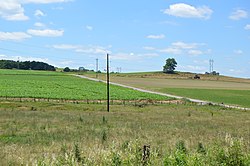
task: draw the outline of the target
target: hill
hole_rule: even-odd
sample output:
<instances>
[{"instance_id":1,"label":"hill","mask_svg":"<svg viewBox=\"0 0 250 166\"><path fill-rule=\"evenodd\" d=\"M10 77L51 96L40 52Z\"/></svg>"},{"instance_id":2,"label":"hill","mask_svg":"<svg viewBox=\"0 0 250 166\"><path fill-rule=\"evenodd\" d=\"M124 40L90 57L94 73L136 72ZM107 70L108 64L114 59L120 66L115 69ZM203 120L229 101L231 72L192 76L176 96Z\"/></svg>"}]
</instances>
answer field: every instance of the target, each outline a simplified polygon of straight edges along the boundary
<instances>
[{"instance_id":1,"label":"hill","mask_svg":"<svg viewBox=\"0 0 250 166\"><path fill-rule=\"evenodd\" d=\"M112 74L115 76L126 77L147 78L152 78L171 79L194 79L195 74L199 75L201 80L220 81L240 82L242 83L243 82L250 83L250 79L240 78L233 77L220 75L216 75L200 74L188 72L177 72L174 74L167 74L160 71L155 71L157 72L145 72L127 73L116 73Z\"/></svg>"},{"instance_id":2,"label":"hill","mask_svg":"<svg viewBox=\"0 0 250 166\"><path fill-rule=\"evenodd\" d=\"M201 79L197 80L192 78L196 75L193 73L178 72L175 74L167 74L160 72L144 72L142 73L129 73L111 74L111 81L126 85L144 89L149 90L166 93L179 96L190 98L203 100L213 102L239 106L246 107L250 108L250 80L241 78L236 78L224 76L216 76L201 74L199 74L200 78ZM98 77L105 80L105 74L102 74ZM85 74L91 77L95 77L95 74Z\"/></svg>"}]
</instances>

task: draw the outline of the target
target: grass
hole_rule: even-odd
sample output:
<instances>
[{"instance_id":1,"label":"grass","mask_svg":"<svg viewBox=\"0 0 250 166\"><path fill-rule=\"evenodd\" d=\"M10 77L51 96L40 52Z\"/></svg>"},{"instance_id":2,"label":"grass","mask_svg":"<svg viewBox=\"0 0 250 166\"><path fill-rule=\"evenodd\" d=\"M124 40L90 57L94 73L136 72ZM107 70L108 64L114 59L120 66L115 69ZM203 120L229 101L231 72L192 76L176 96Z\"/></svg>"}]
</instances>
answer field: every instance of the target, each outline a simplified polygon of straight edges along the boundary
<instances>
[{"instance_id":1,"label":"grass","mask_svg":"<svg viewBox=\"0 0 250 166\"><path fill-rule=\"evenodd\" d=\"M47 75L51 76L60 75L65 75L65 73L59 72L47 71L31 70L18 70L12 69L14 70L4 69L0 69L0 76L5 75Z\"/></svg>"},{"instance_id":2,"label":"grass","mask_svg":"<svg viewBox=\"0 0 250 166\"><path fill-rule=\"evenodd\" d=\"M239 150L245 160L249 154L250 146L250 137L249 133L250 119L249 112L221 108L219 107L187 105L151 105L141 108L133 106L125 106L117 105L111 106L111 112L107 114L105 105L96 105L61 103L53 103L13 102L1 101L0 104L0 162L4 165L13 165L43 163L49 164L59 162L75 162L75 164L79 161L88 163L88 165L112 165L112 163L122 163L125 165L139 165L138 163L142 162L142 149L143 145L150 145L151 165L163 165L162 162L173 163L177 157L184 157L183 162L187 159L189 163L195 160L191 159L200 156L196 152L198 145L205 148L207 153L204 157L199 157L202 159L217 157L217 150L213 148L218 148L224 150L223 154L229 156L228 151L231 147L230 141L239 140L241 145ZM177 151L181 146L185 146L187 153L181 154ZM179 141L183 141L184 145L176 145ZM216 159L210 159L209 162L214 160ZM202 146L198 144L202 142Z\"/></svg>"},{"instance_id":3,"label":"grass","mask_svg":"<svg viewBox=\"0 0 250 166\"><path fill-rule=\"evenodd\" d=\"M68 99L77 99L82 100L86 99L93 100L106 99L106 84L100 82L96 82L87 80L73 76L61 73L55 72L26 71L8 70L0 70L0 77L1 75L0 84L1 84L0 95L2 97L9 97L20 98L18 97L27 98L35 98ZM111 99L122 100L136 100L143 99L164 100L168 100L169 98L158 95L150 94L141 92L112 85L110 88Z\"/></svg>"},{"instance_id":4,"label":"grass","mask_svg":"<svg viewBox=\"0 0 250 166\"><path fill-rule=\"evenodd\" d=\"M250 84L249 80L245 79L233 78L221 76L213 76L218 78L218 80L209 80L210 77L212 78L212 76L207 76L202 80L195 80L186 78L182 78L178 77L175 79L166 77L168 76L163 77L165 74L155 72L157 73L145 74L146 73L125 74L112 74L111 81L140 88L161 92L168 93L184 97L188 97L196 99L205 100L209 100L207 101L236 105L244 107L250 107ZM105 79L101 74L100 76L101 79ZM92 76L90 73L88 76Z\"/></svg>"},{"instance_id":5,"label":"grass","mask_svg":"<svg viewBox=\"0 0 250 166\"><path fill-rule=\"evenodd\" d=\"M166 93L178 95L185 97L194 98L209 101L220 103L238 105L250 108L250 90L235 90L215 89L198 89L172 88L165 88L160 90L161 92Z\"/></svg>"}]
</instances>

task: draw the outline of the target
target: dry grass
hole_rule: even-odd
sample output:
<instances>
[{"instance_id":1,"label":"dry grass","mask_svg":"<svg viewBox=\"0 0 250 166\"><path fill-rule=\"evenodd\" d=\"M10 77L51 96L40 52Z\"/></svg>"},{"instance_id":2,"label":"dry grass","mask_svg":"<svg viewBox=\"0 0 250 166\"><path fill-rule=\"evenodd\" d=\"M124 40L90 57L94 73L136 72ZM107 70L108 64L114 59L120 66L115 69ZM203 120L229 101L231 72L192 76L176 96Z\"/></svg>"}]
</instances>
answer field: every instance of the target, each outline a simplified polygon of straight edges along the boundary
<instances>
[{"instance_id":1,"label":"dry grass","mask_svg":"<svg viewBox=\"0 0 250 166\"><path fill-rule=\"evenodd\" d=\"M148 89L159 89L168 87L169 88L186 88L207 89L220 89L241 90L250 90L250 80L244 79L235 78L219 76L207 76L200 80L188 79L188 77L185 77L185 79L181 77L175 77L175 75L172 76L168 74L156 74L158 73L147 76L137 74L133 75L134 74L128 75L124 74L115 74L111 75L111 81L127 85ZM99 78L105 80L106 78L104 74L100 75L99 74ZM96 76L93 74L87 74L87 76L94 77ZM209 78L214 78L212 77L218 77L219 79L211 79Z\"/></svg>"},{"instance_id":2,"label":"dry grass","mask_svg":"<svg viewBox=\"0 0 250 166\"><path fill-rule=\"evenodd\" d=\"M144 89L166 93L184 97L203 100L214 102L240 106L250 108L250 97L249 99L250 91L250 81L246 79L235 78L220 76L214 76L204 75L203 79L199 80L190 79L182 77L186 73L180 73L176 75L172 75L160 73L138 73L136 74L115 74L111 75L111 81ZM105 79L105 74L100 75L100 79ZM92 74L88 74L88 76L95 76ZM209 78L219 78L214 80ZM191 75L189 72L185 75ZM174 79L171 77L177 77Z\"/></svg>"},{"instance_id":3,"label":"dry grass","mask_svg":"<svg viewBox=\"0 0 250 166\"><path fill-rule=\"evenodd\" d=\"M228 135L244 139L245 145L245 150L250 150L250 137L249 133L250 129L250 119L249 112L230 110L226 110L219 107L200 106L190 105L182 105L148 106L141 108L133 106L123 106L119 105L111 107L111 112L107 114L105 105L97 105L50 103L14 102L6 102L2 101L0 104L0 148L2 152L0 155L0 163L17 165L21 163L26 164L32 164L43 156L48 157L58 156L64 149L74 149L75 144L79 145L82 154L87 157L97 160L103 160L101 153L110 153L114 147L122 147L128 142L138 142L139 146L146 144L150 144L152 148L157 149L163 154L168 150L173 149L178 140L184 140L188 149L194 150L201 141L206 147L217 142L222 146L225 142L225 137Z\"/></svg>"}]
</instances>

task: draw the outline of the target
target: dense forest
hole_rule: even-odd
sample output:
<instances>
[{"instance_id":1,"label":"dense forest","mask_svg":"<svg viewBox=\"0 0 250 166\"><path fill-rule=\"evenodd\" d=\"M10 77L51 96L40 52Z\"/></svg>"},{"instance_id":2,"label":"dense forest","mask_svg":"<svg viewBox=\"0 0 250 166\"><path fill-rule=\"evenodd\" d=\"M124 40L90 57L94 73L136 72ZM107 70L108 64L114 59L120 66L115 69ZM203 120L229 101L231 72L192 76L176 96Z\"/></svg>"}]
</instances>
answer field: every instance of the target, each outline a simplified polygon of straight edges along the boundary
<instances>
[{"instance_id":1,"label":"dense forest","mask_svg":"<svg viewBox=\"0 0 250 166\"><path fill-rule=\"evenodd\" d=\"M10 60L0 60L0 69L14 69L31 70L39 70L54 71L56 70L54 66L48 64L43 62L30 61L26 61L22 62Z\"/></svg>"}]
</instances>

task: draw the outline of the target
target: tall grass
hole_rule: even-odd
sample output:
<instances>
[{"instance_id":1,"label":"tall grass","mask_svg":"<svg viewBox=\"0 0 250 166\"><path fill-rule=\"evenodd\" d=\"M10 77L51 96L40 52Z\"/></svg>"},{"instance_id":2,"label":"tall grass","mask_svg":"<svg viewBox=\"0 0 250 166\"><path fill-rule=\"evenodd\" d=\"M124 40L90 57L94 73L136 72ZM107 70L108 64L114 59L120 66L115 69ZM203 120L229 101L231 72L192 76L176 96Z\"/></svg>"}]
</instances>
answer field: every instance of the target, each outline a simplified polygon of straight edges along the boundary
<instances>
[{"instance_id":1,"label":"tall grass","mask_svg":"<svg viewBox=\"0 0 250 166\"><path fill-rule=\"evenodd\" d=\"M145 165L158 165L182 163L190 165L200 163L215 165L222 161L222 163L242 163L244 164L249 163L250 139L249 131L250 121L249 112L233 110L212 106L179 105L151 106L142 107L115 105L111 106L111 112L107 113L104 105L94 105L65 103L50 103L18 102L0 101L0 161L1 165L32 165L36 164L41 165Z\"/></svg>"}]
</instances>

